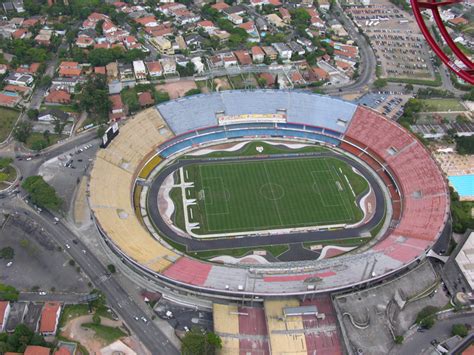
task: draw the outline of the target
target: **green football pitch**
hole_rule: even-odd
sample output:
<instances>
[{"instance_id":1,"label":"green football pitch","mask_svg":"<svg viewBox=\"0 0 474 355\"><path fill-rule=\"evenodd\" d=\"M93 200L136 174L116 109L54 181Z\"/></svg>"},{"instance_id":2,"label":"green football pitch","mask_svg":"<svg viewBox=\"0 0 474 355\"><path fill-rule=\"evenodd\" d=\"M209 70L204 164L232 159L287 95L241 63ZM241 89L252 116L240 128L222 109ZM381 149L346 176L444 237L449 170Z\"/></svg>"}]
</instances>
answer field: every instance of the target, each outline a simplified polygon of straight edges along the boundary
<instances>
[{"instance_id":1,"label":"green football pitch","mask_svg":"<svg viewBox=\"0 0 474 355\"><path fill-rule=\"evenodd\" d=\"M363 213L356 204L356 197L368 189L368 183L364 178L353 171L351 166L339 159L330 157L310 157L306 158L229 162L197 163L184 167L185 182L193 182L194 186L186 189L186 198L195 198L197 203L188 207L190 222L199 223L200 228L192 230L199 234L208 234L238 232L248 232L260 230L321 225L328 225L357 222L362 219Z\"/></svg>"}]
</instances>

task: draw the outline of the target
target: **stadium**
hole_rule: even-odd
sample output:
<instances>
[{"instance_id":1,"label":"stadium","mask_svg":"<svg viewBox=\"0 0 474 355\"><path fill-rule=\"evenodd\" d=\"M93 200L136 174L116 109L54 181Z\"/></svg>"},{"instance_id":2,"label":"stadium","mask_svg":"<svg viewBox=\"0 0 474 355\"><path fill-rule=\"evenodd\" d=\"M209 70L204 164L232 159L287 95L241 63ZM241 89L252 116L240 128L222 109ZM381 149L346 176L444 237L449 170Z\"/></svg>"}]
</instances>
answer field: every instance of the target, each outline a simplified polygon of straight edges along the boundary
<instances>
[{"instance_id":1,"label":"stadium","mask_svg":"<svg viewBox=\"0 0 474 355\"><path fill-rule=\"evenodd\" d=\"M98 229L109 247L133 270L179 292L215 298L250 299L261 297L314 294L369 285L409 269L425 258L438 239L450 231L449 196L446 182L440 170L423 145L406 130L373 110L337 99L301 91L256 90L252 91L227 91L188 97L163 103L139 113L120 128L120 133L97 154L89 182L89 204Z\"/></svg>"}]
</instances>

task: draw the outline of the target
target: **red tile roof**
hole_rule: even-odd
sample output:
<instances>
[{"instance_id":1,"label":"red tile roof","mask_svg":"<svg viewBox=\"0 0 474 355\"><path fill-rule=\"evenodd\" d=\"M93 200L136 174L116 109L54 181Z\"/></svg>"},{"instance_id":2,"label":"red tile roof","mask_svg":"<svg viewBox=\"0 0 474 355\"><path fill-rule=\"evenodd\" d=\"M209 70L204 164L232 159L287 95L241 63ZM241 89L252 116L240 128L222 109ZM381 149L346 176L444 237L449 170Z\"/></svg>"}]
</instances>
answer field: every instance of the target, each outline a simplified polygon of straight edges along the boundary
<instances>
[{"instance_id":1,"label":"red tile roof","mask_svg":"<svg viewBox=\"0 0 474 355\"><path fill-rule=\"evenodd\" d=\"M247 22L240 24L238 27L243 29L247 31L250 31L254 30L255 26L254 28L254 22L252 21L247 21Z\"/></svg>"},{"instance_id":2,"label":"red tile roof","mask_svg":"<svg viewBox=\"0 0 474 355\"><path fill-rule=\"evenodd\" d=\"M68 92L61 90L54 90L56 91L52 91L46 96L45 101L51 103L70 103L71 101L71 96Z\"/></svg>"},{"instance_id":3,"label":"red tile roof","mask_svg":"<svg viewBox=\"0 0 474 355\"><path fill-rule=\"evenodd\" d=\"M30 90L29 88L24 86L14 85L8 84L10 85L6 85L4 88L5 91L15 92L24 93L29 91ZM1 312L1 308L0 310Z\"/></svg>"},{"instance_id":4,"label":"red tile roof","mask_svg":"<svg viewBox=\"0 0 474 355\"><path fill-rule=\"evenodd\" d=\"M19 96L14 96L6 95L0 92L0 105L7 106L15 106L16 103L19 102L20 98Z\"/></svg>"},{"instance_id":5,"label":"red tile roof","mask_svg":"<svg viewBox=\"0 0 474 355\"><path fill-rule=\"evenodd\" d=\"M145 63L149 72L151 73L156 72L162 72L162 67L161 63L157 61L152 61L154 62L149 62Z\"/></svg>"},{"instance_id":6,"label":"red tile roof","mask_svg":"<svg viewBox=\"0 0 474 355\"><path fill-rule=\"evenodd\" d=\"M247 65L252 64L252 60L248 51L244 50L240 50L238 51L234 51L234 54L237 58L238 62L242 65Z\"/></svg>"},{"instance_id":7,"label":"red tile roof","mask_svg":"<svg viewBox=\"0 0 474 355\"><path fill-rule=\"evenodd\" d=\"M0 324L3 324L4 320L4 317L6 309L9 303L8 301L0 301Z\"/></svg>"},{"instance_id":8,"label":"red tile roof","mask_svg":"<svg viewBox=\"0 0 474 355\"><path fill-rule=\"evenodd\" d=\"M264 55L264 51L262 50L263 49L257 46L253 46L251 49L252 53L253 56L258 55Z\"/></svg>"},{"instance_id":9,"label":"red tile roof","mask_svg":"<svg viewBox=\"0 0 474 355\"><path fill-rule=\"evenodd\" d=\"M226 9L230 7L229 5L224 2L220 2L222 3L217 3L211 6L213 8L219 11L225 10Z\"/></svg>"},{"instance_id":10,"label":"red tile roof","mask_svg":"<svg viewBox=\"0 0 474 355\"><path fill-rule=\"evenodd\" d=\"M57 326L57 316L61 306L58 302L47 302L43 307L40 320L39 333L50 333L55 331Z\"/></svg>"},{"instance_id":11,"label":"red tile roof","mask_svg":"<svg viewBox=\"0 0 474 355\"><path fill-rule=\"evenodd\" d=\"M101 74L106 75L106 67L100 66L96 67L94 67L94 72L97 74Z\"/></svg>"},{"instance_id":12,"label":"red tile roof","mask_svg":"<svg viewBox=\"0 0 474 355\"><path fill-rule=\"evenodd\" d=\"M61 347L53 353L55 354L53 355L69 355L73 354L68 350L68 348L64 346L62 347Z\"/></svg>"},{"instance_id":13,"label":"red tile roof","mask_svg":"<svg viewBox=\"0 0 474 355\"><path fill-rule=\"evenodd\" d=\"M49 355L50 353L50 349L45 347L29 345L30 346L27 346L25 350L24 355Z\"/></svg>"},{"instance_id":14,"label":"red tile roof","mask_svg":"<svg viewBox=\"0 0 474 355\"><path fill-rule=\"evenodd\" d=\"M138 99L141 106L146 106L155 104L154 103L154 101L150 92L143 92L138 95Z\"/></svg>"},{"instance_id":15,"label":"red tile roof","mask_svg":"<svg viewBox=\"0 0 474 355\"><path fill-rule=\"evenodd\" d=\"M29 31L25 29L19 29L17 30L12 33L12 37L16 39L20 39Z\"/></svg>"},{"instance_id":16,"label":"red tile roof","mask_svg":"<svg viewBox=\"0 0 474 355\"><path fill-rule=\"evenodd\" d=\"M114 110L123 109L123 103L120 94L116 94L114 95L110 95L109 98L110 102L111 100L112 105L111 109Z\"/></svg>"}]
</instances>

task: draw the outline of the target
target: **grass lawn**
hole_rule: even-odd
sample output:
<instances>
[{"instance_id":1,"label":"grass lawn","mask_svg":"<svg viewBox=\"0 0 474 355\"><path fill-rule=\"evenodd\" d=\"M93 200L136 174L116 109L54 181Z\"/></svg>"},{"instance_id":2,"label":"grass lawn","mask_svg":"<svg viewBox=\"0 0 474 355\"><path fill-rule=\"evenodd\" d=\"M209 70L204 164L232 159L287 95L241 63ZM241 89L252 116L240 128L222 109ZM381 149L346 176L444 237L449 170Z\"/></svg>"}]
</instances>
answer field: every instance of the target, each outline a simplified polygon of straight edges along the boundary
<instances>
[{"instance_id":1,"label":"grass lawn","mask_svg":"<svg viewBox=\"0 0 474 355\"><path fill-rule=\"evenodd\" d=\"M108 344L112 343L118 339L128 335L117 327L111 327L99 324L89 323L85 323L80 325L85 328L90 329L94 331L96 337L101 339Z\"/></svg>"},{"instance_id":2,"label":"grass lawn","mask_svg":"<svg viewBox=\"0 0 474 355\"><path fill-rule=\"evenodd\" d=\"M36 141L41 141L45 140L43 134L38 132L33 132L28 138L26 144L26 146L30 149L32 149L33 145ZM52 133L49 136L49 141L47 146L50 146L55 144L60 140L66 138L66 136L64 135L59 135Z\"/></svg>"},{"instance_id":3,"label":"grass lawn","mask_svg":"<svg viewBox=\"0 0 474 355\"><path fill-rule=\"evenodd\" d=\"M60 319L59 326L61 327L63 326L70 320L81 316L90 314L89 312L89 308L87 304L77 304L73 305L67 305L63 308L62 313Z\"/></svg>"},{"instance_id":4,"label":"grass lawn","mask_svg":"<svg viewBox=\"0 0 474 355\"><path fill-rule=\"evenodd\" d=\"M185 156L186 159L201 158L205 157L207 158L226 157L249 156L253 156L275 154L306 153L319 152L323 152L328 150L322 146L316 145L312 145L296 149L292 149L287 147L283 145L274 145L262 142L256 141L252 141L236 151L218 151L207 154L203 156ZM259 152L257 151L257 147L262 147L263 151Z\"/></svg>"},{"instance_id":5,"label":"grass lawn","mask_svg":"<svg viewBox=\"0 0 474 355\"><path fill-rule=\"evenodd\" d=\"M0 142L3 142L8 136L13 128L14 125L20 113L20 112L14 109L0 107Z\"/></svg>"},{"instance_id":6,"label":"grass lawn","mask_svg":"<svg viewBox=\"0 0 474 355\"><path fill-rule=\"evenodd\" d=\"M275 257L277 257L287 251L289 247L286 243L281 245L277 245L261 246L249 248L237 248L233 249L213 250L205 251L190 253L194 257L202 259L211 259L214 257L224 255L232 256L238 258L242 257L249 254L252 254L254 250L264 250L266 251Z\"/></svg>"},{"instance_id":7,"label":"grass lawn","mask_svg":"<svg viewBox=\"0 0 474 355\"><path fill-rule=\"evenodd\" d=\"M9 166L5 168L0 173L0 182L10 182L10 183L14 181L16 177L16 170L11 166Z\"/></svg>"},{"instance_id":8,"label":"grass lawn","mask_svg":"<svg viewBox=\"0 0 474 355\"><path fill-rule=\"evenodd\" d=\"M353 172L351 167L340 159L324 157L310 157L306 158L222 163L193 164L186 167L187 181L194 181L194 187L187 189L187 198L197 198L198 203L189 208L190 222L199 222L201 229L193 231L200 234L250 231L283 228L346 223L353 223L363 218L363 213L354 202L355 198L350 187L358 195L365 191L368 185L365 179ZM349 180L351 187L347 183L345 176Z\"/></svg>"},{"instance_id":9,"label":"grass lawn","mask_svg":"<svg viewBox=\"0 0 474 355\"><path fill-rule=\"evenodd\" d=\"M51 105L43 104L42 106L41 104L40 110L43 111L47 109L56 109L61 110L65 112L71 112L75 113L79 111L76 109L71 105Z\"/></svg>"},{"instance_id":10,"label":"grass lawn","mask_svg":"<svg viewBox=\"0 0 474 355\"><path fill-rule=\"evenodd\" d=\"M243 79L241 75L237 75L235 76L228 76L228 79L234 89L240 89L244 88L244 84Z\"/></svg>"},{"instance_id":11,"label":"grass lawn","mask_svg":"<svg viewBox=\"0 0 474 355\"><path fill-rule=\"evenodd\" d=\"M458 111L464 111L466 110L457 99L425 99L421 100L424 106L423 111L431 112L435 112Z\"/></svg>"}]
</instances>

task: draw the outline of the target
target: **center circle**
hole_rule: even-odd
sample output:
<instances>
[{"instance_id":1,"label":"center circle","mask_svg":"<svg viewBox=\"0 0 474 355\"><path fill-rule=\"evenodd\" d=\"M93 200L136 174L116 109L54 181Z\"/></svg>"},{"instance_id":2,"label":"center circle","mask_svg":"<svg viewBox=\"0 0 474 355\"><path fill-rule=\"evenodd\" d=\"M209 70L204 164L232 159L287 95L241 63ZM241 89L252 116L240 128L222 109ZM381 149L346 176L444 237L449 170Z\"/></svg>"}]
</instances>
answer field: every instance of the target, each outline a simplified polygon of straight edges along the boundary
<instances>
[{"instance_id":1,"label":"center circle","mask_svg":"<svg viewBox=\"0 0 474 355\"><path fill-rule=\"evenodd\" d=\"M263 184L260 188L259 192L265 199L273 201L278 200L283 198L284 194L284 190L282 186L278 184L270 183L266 183L268 184Z\"/></svg>"}]
</instances>

